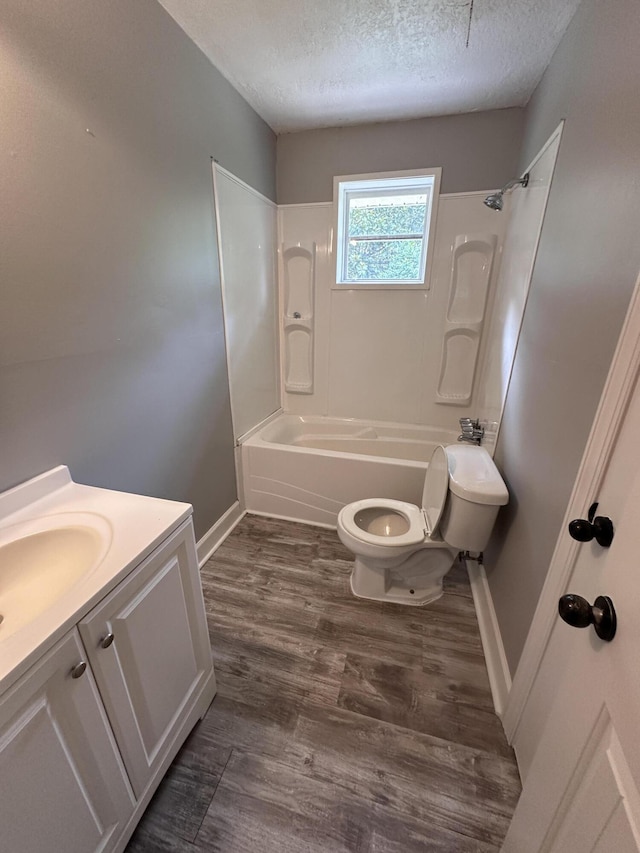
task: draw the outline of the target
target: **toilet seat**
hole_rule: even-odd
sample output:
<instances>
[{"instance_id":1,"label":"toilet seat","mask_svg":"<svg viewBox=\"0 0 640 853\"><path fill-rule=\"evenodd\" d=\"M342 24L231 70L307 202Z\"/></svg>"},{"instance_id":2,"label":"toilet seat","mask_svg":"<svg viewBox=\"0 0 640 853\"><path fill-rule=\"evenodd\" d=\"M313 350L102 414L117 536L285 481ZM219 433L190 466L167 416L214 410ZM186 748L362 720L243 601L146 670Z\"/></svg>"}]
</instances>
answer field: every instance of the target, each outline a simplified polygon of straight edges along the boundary
<instances>
[{"instance_id":1,"label":"toilet seat","mask_svg":"<svg viewBox=\"0 0 640 853\"><path fill-rule=\"evenodd\" d=\"M422 510L413 504L391 499L374 498L353 502L342 509L339 516L343 528L353 537L357 540L372 545L382 546L386 548L403 547L419 544L427 538L426 521ZM365 530L356 523L356 515L366 509L378 509L398 514L406 520L409 526L407 531L398 535L381 535L371 533Z\"/></svg>"},{"instance_id":2,"label":"toilet seat","mask_svg":"<svg viewBox=\"0 0 640 853\"><path fill-rule=\"evenodd\" d=\"M343 508L339 515L339 524L356 540L369 545L393 549L420 544L429 541L438 528L446 500L449 482L449 473L446 453L444 447L439 445L434 450L426 472L421 508L413 504L397 500L380 498L366 499L354 502ZM399 534L376 534L364 529L356 521L358 514L369 509L400 515L406 520L409 529Z\"/></svg>"}]
</instances>

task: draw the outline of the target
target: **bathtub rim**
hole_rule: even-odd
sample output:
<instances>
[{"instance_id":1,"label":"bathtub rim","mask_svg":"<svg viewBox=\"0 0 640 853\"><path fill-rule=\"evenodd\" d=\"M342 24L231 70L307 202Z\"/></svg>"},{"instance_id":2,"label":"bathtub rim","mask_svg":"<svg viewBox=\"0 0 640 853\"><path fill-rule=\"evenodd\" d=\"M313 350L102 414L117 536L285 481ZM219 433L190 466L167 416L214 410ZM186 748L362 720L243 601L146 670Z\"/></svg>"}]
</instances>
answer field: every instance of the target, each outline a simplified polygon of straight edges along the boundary
<instances>
[{"instance_id":1,"label":"bathtub rim","mask_svg":"<svg viewBox=\"0 0 640 853\"><path fill-rule=\"evenodd\" d=\"M339 424L344 423L366 427L390 430L398 428L423 436L421 440L430 443L447 445L455 442L456 432L442 427L415 424L402 424L395 422L367 420L356 418L343 418L321 415L303 415L285 412L278 412L268 418L254 429L238 440L239 446L280 448L292 453L329 457L339 456L374 461L382 465L402 463L411 467L426 468L429 460L417 460L369 454L357 453L341 450L298 446L285 441L276 441L272 439L265 439L261 432L280 420L311 425L318 422ZM429 440L429 431L439 435ZM408 441L417 441L417 439L404 438ZM448 440L443 437L449 432ZM397 441L402 441L401 436Z\"/></svg>"}]
</instances>

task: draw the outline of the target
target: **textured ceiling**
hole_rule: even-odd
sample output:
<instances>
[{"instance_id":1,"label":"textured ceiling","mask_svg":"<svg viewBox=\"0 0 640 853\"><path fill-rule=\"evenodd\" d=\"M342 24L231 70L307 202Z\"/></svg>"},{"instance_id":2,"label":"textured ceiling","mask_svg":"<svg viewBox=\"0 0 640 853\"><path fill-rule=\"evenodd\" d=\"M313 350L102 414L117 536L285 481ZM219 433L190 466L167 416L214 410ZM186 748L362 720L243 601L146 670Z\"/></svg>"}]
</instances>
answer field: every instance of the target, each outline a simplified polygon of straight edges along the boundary
<instances>
[{"instance_id":1,"label":"textured ceiling","mask_svg":"<svg viewBox=\"0 0 640 853\"><path fill-rule=\"evenodd\" d=\"M474 0L468 48L466 44L470 4L465 0L215 0L159 0L163 6L224 75L276 132L319 127L439 115L525 105L581 0Z\"/></svg>"}]
</instances>

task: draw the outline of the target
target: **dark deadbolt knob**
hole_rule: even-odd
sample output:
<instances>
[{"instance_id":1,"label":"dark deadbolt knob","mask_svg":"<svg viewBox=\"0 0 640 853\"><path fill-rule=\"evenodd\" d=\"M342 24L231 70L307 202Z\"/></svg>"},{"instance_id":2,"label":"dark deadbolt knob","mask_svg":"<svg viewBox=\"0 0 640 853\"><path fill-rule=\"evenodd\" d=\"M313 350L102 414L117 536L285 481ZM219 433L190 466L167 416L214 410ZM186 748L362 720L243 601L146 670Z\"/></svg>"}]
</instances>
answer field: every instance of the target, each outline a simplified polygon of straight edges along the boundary
<instances>
[{"instance_id":1,"label":"dark deadbolt knob","mask_svg":"<svg viewBox=\"0 0 640 853\"><path fill-rule=\"evenodd\" d=\"M560 617L568 624L574 627L583 628L592 624L599 638L606 641L610 641L615 637L617 623L615 610L611 599L605 596L597 596L593 606L584 598L575 594L566 594L559 599L558 608Z\"/></svg>"},{"instance_id":2,"label":"dark deadbolt knob","mask_svg":"<svg viewBox=\"0 0 640 853\"><path fill-rule=\"evenodd\" d=\"M588 520L580 519L575 519L569 523L569 534L575 540L581 542L588 542L595 538L598 544L603 547L609 547L612 542L614 534L613 524L609 518L600 516L594 517L598 504L594 503L589 509Z\"/></svg>"}]
</instances>

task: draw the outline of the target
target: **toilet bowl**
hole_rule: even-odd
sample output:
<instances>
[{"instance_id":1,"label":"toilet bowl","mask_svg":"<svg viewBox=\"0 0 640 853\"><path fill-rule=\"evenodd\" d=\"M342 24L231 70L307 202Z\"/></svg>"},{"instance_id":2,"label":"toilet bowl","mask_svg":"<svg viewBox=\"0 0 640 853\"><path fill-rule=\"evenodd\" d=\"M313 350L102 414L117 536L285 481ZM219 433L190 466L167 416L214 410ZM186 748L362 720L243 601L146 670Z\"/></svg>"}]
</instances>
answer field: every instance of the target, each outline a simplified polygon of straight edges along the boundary
<instances>
[{"instance_id":1,"label":"toilet bowl","mask_svg":"<svg viewBox=\"0 0 640 853\"><path fill-rule=\"evenodd\" d=\"M444 577L461 551L481 552L487 544L499 507L509 502L507 489L492 459L483 447L452 445L435 447L426 473L421 507L405 502L382 498L365 499L348 504L339 513L337 524L339 539L356 556L351 576L351 590L357 597L415 605L422 605L441 597Z\"/></svg>"}]
</instances>

